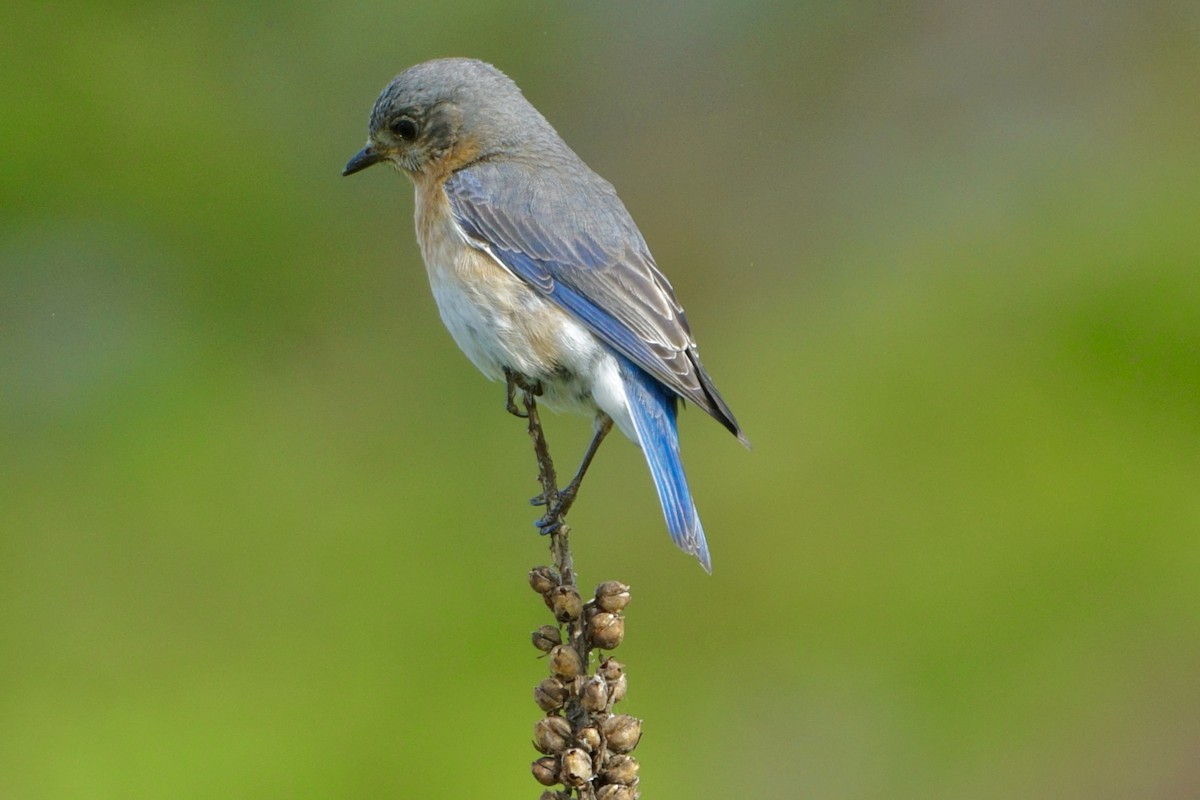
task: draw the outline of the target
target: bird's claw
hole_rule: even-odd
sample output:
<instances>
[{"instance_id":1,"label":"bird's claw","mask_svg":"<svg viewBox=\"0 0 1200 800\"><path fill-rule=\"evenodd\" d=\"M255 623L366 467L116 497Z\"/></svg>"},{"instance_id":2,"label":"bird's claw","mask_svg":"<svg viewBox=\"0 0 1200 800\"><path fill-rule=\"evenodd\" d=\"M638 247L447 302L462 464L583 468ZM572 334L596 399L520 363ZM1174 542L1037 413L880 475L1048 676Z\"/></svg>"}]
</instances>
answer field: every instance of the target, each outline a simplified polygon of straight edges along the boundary
<instances>
[{"instance_id":1,"label":"bird's claw","mask_svg":"<svg viewBox=\"0 0 1200 800\"><path fill-rule=\"evenodd\" d=\"M563 524L565 515L573 502L575 493L569 488L554 494L553 502L547 502L545 493L530 500L533 505L543 505L547 507L547 513L535 523L542 535L550 534L558 530Z\"/></svg>"},{"instance_id":2,"label":"bird's claw","mask_svg":"<svg viewBox=\"0 0 1200 800\"><path fill-rule=\"evenodd\" d=\"M516 417L524 419L528 419L528 413L519 409L513 400L511 394L506 401L506 408L507 412Z\"/></svg>"},{"instance_id":3,"label":"bird's claw","mask_svg":"<svg viewBox=\"0 0 1200 800\"><path fill-rule=\"evenodd\" d=\"M525 419L529 417L528 408L521 410L516 403L516 393L519 388L526 396L526 405L528 406L530 396L541 394L541 386L536 382L529 382L522 376L506 366L503 371L506 379L506 394L505 407L507 412L519 418Z\"/></svg>"},{"instance_id":4,"label":"bird's claw","mask_svg":"<svg viewBox=\"0 0 1200 800\"><path fill-rule=\"evenodd\" d=\"M549 514L533 524L538 528L539 535L549 535L559 531L563 524L563 520L555 516Z\"/></svg>"}]
</instances>

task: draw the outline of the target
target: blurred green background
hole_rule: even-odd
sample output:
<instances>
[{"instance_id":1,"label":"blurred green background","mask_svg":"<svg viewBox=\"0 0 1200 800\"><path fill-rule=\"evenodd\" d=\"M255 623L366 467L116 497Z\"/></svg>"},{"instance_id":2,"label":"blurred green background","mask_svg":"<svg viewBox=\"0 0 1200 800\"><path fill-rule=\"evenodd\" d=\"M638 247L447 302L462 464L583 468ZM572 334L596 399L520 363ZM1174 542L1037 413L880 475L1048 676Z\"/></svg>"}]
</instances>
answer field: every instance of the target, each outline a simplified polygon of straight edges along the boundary
<instances>
[{"instance_id":1,"label":"blurred green background","mask_svg":"<svg viewBox=\"0 0 1200 800\"><path fill-rule=\"evenodd\" d=\"M618 437L603 449L572 517L583 584L620 578L634 587L622 657L632 681L625 710L648 721L639 754L646 798L1197 798L1200 783L1200 6L1069 2L1056 4L662 3L123 3L9 4L0 43L0 705L0 798L157 798L534 797L531 688L545 672L526 636L548 618L524 574L547 557L525 500L537 490L526 434L441 328L413 239L411 186L385 169L341 179L340 167L364 143L369 106L395 72L430 57L473 54L506 70L589 164L616 185L686 306L708 366L757 447L749 453L702 413L684 413L685 459L715 555L711 579L669 543L640 453ZM590 432L584 419L551 418L551 445L571 467Z\"/></svg>"}]
</instances>

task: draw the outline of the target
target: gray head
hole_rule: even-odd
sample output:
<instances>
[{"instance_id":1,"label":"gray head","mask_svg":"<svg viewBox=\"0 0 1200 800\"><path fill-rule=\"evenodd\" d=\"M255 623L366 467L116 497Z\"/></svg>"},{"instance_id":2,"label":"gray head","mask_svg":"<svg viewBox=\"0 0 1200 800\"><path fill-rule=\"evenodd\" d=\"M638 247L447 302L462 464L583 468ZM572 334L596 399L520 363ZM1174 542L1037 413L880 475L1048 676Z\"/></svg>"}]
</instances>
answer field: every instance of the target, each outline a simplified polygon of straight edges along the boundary
<instances>
[{"instance_id":1,"label":"gray head","mask_svg":"<svg viewBox=\"0 0 1200 800\"><path fill-rule=\"evenodd\" d=\"M429 61L413 66L393 79L377 100L371 112L367 145L347 163L342 175L348 175L387 160L411 174L445 173L481 157L519 150L523 143L540 142L543 146L560 141L549 124L524 97L515 83L495 67L474 59L454 58Z\"/></svg>"}]
</instances>

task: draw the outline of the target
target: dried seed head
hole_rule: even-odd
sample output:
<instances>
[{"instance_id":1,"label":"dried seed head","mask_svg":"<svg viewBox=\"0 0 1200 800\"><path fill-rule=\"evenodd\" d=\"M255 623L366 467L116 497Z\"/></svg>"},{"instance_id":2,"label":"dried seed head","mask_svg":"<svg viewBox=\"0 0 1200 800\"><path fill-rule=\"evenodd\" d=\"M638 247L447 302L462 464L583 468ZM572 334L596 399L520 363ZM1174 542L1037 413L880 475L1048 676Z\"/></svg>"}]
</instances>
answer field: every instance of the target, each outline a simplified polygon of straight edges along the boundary
<instances>
[{"instance_id":1,"label":"dried seed head","mask_svg":"<svg viewBox=\"0 0 1200 800\"><path fill-rule=\"evenodd\" d=\"M534 698L539 708L548 713L555 711L563 707L569 693L567 687L557 678L550 677L543 680L534 688Z\"/></svg>"},{"instance_id":2,"label":"dried seed head","mask_svg":"<svg viewBox=\"0 0 1200 800\"><path fill-rule=\"evenodd\" d=\"M620 702L625 698L627 691L627 677L623 674L610 684L610 693L611 701L614 705Z\"/></svg>"},{"instance_id":3,"label":"dried seed head","mask_svg":"<svg viewBox=\"0 0 1200 800\"><path fill-rule=\"evenodd\" d=\"M569 795L565 792L557 792L548 790L543 792L539 799L540 800L569 800Z\"/></svg>"},{"instance_id":4,"label":"dried seed head","mask_svg":"<svg viewBox=\"0 0 1200 800\"><path fill-rule=\"evenodd\" d=\"M553 786L559 783L558 774L559 773L557 759L551 756L545 756L532 762L531 766L531 770L534 777L539 783L545 786Z\"/></svg>"},{"instance_id":5,"label":"dried seed head","mask_svg":"<svg viewBox=\"0 0 1200 800\"><path fill-rule=\"evenodd\" d=\"M600 772L601 779L607 783L631 786L635 784L639 768L639 764L633 756L615 754L609 757Z\"/></svg>"},{"instance_id":6,"label":"dried seed head","mask_svg":"<svg viewBox=\"0 0 1200 800\"><path fill-rule=\"evenodd\" d=\"M617 614L606 612L599 612L591 620L588 627L589 638L594 648L609 650L616 648L622 641L624 632L624 618Z\"/></svg>"},{"instance_id":7,"label":"dried seed head","mask_svg":"<svg viewBox=\"0 0 1200 800\"><path fill-rule=\"evenodd\" d=\"M538 650L548 653L554 646L562 643L560 631L557 627L545 625L540 627L532 633L532 643Z\"/></svg>"},{"instance_id":8,"label":"dried seed head","mask_svg":"<svg viewBox=\"0 0 1200 800\"><path fill-rule=\"evenodd\" d=\"M569 645L560 645L552 648L550 652L550 669L555 676L565 681L573 680L584 671L582 661L577 651Z\"/></svg>"},{"instance_id":9,"label":"dried seed head","mask_svg":"<svg viewBox=\"0 0 1200 800\"><path fill-rule=\"evenodd\" d=\"M588 784L593 776L592 764L590 754L579 748L572 748L565 751L562 756L562 764L559 779L566 786L578 788Z\"/></svg>"},{"instance_id":10,"label":"dried seed head","mask_svg":"<svg viewBox=\"0 0 1200 800\"><path fill-rule=\"evenodd\" d=\"M608 703L608 686L602 679L597 676L589 679L584 685L581 695L581 703L587 712L596 713L603 711Z\"/></svg>"},{"instance_id":11,"label":"dried seed head","mask_svg":"<svg viewBox=\"0 0 1200 800\"><path fill-rule=\"evenodd\" d=\"M547 566L540 566L532 569L529 574L529 582L534 591L544 595L560 584L558 576L554 570Z\"/></svg>"},{"instance_id":12,"label":"dried seed head","mask_svg":"<svg viewBox=\"0 0 1200 800\"><path fill-rule=\"evenodd\" d=\"M624 675L624 664L611 657L606 657L600 664L596 673L610 683L612 683Z\"/></svg>"},{"instance_id":13,"label":"dried seed head","mask_svg":"<svg viewBox=\"0 0 1200 800\"><path fill-rule=\"evenodd\" d=\"M534 726L534 737L533 741L535 748L544 754L553 755L562 753L569 746L572 731L570 723L564 717L552 716L538 720Z\"/></svg>"},{"instance_id":14,"label":"dried seed head","mask_svg":"<svg viewBox=\"0 0 1200 800\"><path fill-rule=\"evenodd\" d=\"M609 749L616 753L628 753L636 747L642 735L642 721L629 715L616 715L604 720L601 726Z\"/></svg>"},{"instance_id":15,"label":"dried seed head","mask_svg":"<svg viewBox=\"0 0 1200 800\"><path fill-rule=\"evenodd\" d=\"M582 728L577 732L576 737L579 747L589 753L596 753L600 748L602 741L601 735L598 729L594 726L589 725Z\"/></svg>"},{"instance_id":16,"label":"dried seed head","mask_svg":"<svg viewBox=\"0 0 1200 800\"><path fill-rule=\"evenodd\" d=\"M601 583L595 590L595 603L601 610L613 613L622 611L630 600L629 586L618 581L611 580Z\"/></svg>"},{"instance_id":17,"label":"dried seed head","mask_svg":"<svg viewBox=\"0 0 1200 800\"><path fill-rule=\"evenodd\" d=\"M597 800L637 800L639 795L635 788L631 786L616 784L609 784L599 788L596 793Z\"/></svg>"},{"instance_id":18,"label":"dried seed head","mask_svg":"<svg viewBox=\"0 0 1200 800\"><path fill-rule=\"evenodd\" d=\"M547 601L556 618L560 623L564 623L576 620L581 616L583 608L582 600L575 586L561 585L553 587L547 596Z\"/></svg>"}]
</instances>

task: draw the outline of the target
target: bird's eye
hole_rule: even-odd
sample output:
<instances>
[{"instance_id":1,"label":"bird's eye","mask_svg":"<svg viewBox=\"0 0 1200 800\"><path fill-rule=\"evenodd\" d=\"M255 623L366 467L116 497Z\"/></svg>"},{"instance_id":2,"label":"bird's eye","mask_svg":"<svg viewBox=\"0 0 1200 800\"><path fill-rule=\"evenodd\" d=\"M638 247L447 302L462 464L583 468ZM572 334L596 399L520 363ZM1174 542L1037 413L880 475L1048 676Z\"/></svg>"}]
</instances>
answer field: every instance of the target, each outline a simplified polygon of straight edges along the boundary
<instances>
[{"instance_id":1,"label":"bird's eye","mask_svg":"<svg viewBox=\"0 0 1200 800\"><path fill-rule=\"evenodd\" d=\"M399 117L391 122L389 128L393 134L402 140L406 141L410 141L416 138L418 127L416 122L412 119L408 117Z\"/></svg>"}]
</instances>

